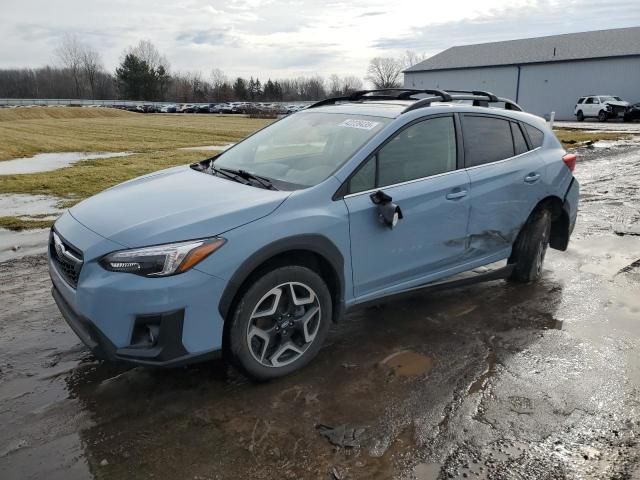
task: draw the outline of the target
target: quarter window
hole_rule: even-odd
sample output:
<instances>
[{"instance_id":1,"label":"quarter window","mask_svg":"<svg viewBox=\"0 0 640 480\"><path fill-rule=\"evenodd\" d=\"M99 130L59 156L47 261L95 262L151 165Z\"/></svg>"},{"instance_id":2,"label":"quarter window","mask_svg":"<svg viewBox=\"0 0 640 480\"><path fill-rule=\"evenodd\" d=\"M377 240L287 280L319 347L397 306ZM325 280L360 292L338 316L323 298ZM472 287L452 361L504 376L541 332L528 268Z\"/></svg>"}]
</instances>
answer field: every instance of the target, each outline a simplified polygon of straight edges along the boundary
<instances>
[{"instance_id":1,"label":"quarter window","mask_svg":"<svg viewBox=\"0 0 640 480\"><path fill-rule=\"evenodd\" d=\"M528 124L524 124L533 148L537 148L542 146L544 138L544 133L540 130Z\"/></svg>"},{"instance_id":2,"label":"quarter window","mask_svg":"<svg viewBox=\"0 0 640 480\"><path fill-rule=\"evenodd\" d=\"M509 121L493 117L483 116L475 116L465 115L463 119L463 134L465 150L465 162L467 167L477 166L509 158L514 156L514 145Z\"/></svg>"},{"instance_id":3,"label":"quarter window","mask_svg":"<svg viewBox=\"0 0 640 480\"><path fill-rule=\"evenodd\" d=\"M452 116L434 118L422 121L400 131L360 168L356 174L351 178L349 192L354 193L435 175L455 170L457 156L455 128Z\"/></svg>"}]
</instances>

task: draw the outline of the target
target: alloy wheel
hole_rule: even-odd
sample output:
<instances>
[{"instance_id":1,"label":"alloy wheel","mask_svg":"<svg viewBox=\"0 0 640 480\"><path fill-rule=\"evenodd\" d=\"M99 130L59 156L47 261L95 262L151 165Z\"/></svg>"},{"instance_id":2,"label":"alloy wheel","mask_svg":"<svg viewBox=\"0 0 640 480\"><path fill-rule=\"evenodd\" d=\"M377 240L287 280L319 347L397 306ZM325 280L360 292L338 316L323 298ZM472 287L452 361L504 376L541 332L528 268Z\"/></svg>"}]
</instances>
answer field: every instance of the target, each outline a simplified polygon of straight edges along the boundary
<instances>
[{"instance_id":1,"label":"alloy wheel","mask_svg":"<svg viewBox=\"0 0 640 480\"><path fill-rule=\"evenodd\" d=\"M253 358L262 365L269 367L282 367L292 363L301 357L315 340L320 327L322 313L318 296L309 286L299 282L287 282L274 287L259 300L253 310L247 326L246 339L249 350Z\"/></svg>"}]
</instances>

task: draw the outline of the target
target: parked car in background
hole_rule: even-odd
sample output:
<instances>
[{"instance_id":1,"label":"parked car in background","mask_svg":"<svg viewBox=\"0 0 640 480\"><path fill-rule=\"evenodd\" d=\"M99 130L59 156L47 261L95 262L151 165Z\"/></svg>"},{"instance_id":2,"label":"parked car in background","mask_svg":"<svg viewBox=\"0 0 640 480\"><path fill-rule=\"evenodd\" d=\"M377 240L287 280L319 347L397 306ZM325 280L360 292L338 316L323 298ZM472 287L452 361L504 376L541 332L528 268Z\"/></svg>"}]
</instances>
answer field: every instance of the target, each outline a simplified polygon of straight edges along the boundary
<instances>
[{"instance_id":1,"label":"parked car in background","mask_svg":"<svg viewBox=\"0 0 640 480\"><path fill-rule=\"evenodd\" d=\"M160 108L160 112L163 113L174 113L178 110L177 109L176 105L164 105Z\"/></svg>"},{"instance_id":2,"label":"parked car in background","mask_svg":"<svg viewBox=\"0 0 640 480\"><path fill-rule=\"evenodd\" d=\"M195 107L195 113L210 113L210 105L208 104L200 104Z\"/></svg>"},{"instance_id":3,"label":"parked car in background","mask_svg":"<svg viewBox=\"0 0 640 480\"><path fill-rule=\"evenodd\" d=\"M580 186L572 174L577 156L567 153L544 120L525 112L515 103L487 92L450 93L439 90L391 90L361 92L345 103L344 97L319 102L302 112L285 117L216 156L188 166L178 166L123 183L75 205L55 222L50 235L48 258L55 302L74 331L99 357L145 365L172 366L207 359L224 347L228 358L253 378L268 379L285 375L307 364L319 351L332 325L349 309L420 289L461 285L455 274L469 274L482 266L502 261L505 266L475 280L504 278L527 283L539 279L548 246L566 251L576 219ZM487 106L462 105L459 100L471 100Z\"/></svg>"},{"instance_id":4,"label":"parked car in background","mask_svg":"<svg viewBox=\"0 0 640 480\"><path fill-rule=\"evenodd\" d=\"M181 106L179 110L180 113L195 113L197 107L191 104L185 104Z\"/></svg>"},{"instance_id":5,"label":"parked car in background","mask_svg":"<svg viewBox=\"0 0 640 480\"><path fill-rule=\"evenodd\" d=\"M623 101L619 96L605 95L597 95L595 96L585 96L579 98L574 110L574 113L578 121L582 121L586 118L597 118L600 122L604 122L609 119L613 119L624 115L629 106L629 102Z\"/></svg>"},{"instance_id":6,"label":"parked car in background","mask_svg":"<svg viewBox=\"0 0 640 480\"><path fill-rule=\"evenodd\" d=\"M640 120L640 103L636 103L634 104L629 106L624 114L623 120L626 122L637 120Z\"/></svg>"}]
</instances>

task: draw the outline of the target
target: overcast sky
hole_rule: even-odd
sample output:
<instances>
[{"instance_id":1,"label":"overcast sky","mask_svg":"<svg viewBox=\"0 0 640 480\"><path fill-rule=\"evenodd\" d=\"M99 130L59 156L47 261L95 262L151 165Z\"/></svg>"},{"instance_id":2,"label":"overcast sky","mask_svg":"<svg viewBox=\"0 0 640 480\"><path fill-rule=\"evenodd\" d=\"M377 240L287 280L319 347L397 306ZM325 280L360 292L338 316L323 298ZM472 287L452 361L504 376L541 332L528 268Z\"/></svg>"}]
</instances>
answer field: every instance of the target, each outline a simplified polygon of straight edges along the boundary
<instances>
[{"instance_id":1,"label":"overcast sky","mask_svg":"<svg viewBox=\"0 0 640 480\"><path fill-rule=\"evenodd\" d=\"M39 66L56 62L54 51L64 33L71 33L101 51L107 70L115 68L124 49L142 39L151 40L167 57L173 71L200 71L205 75L216 66L229 75L257 75L262 78L334 73L364 77L369 59L375 56L395 56L407 49L433 54L455 45L640 25L640 0L488 0L478 1L456 0L439 1L419 0L353 0L347 1L311 0L0 0L0 67Z\"/></svg>"}]
</instances>

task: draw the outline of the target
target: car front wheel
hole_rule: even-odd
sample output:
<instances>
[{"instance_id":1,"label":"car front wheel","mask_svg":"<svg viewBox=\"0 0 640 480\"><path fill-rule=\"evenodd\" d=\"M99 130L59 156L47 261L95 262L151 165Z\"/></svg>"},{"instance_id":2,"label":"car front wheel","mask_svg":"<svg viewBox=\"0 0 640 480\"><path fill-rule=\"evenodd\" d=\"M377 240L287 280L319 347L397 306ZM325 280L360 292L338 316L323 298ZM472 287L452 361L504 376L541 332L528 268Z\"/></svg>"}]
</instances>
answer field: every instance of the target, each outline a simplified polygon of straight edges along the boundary
<instances>
[{"instance_id":1,"label":"car front wheel","mask_svg":"<svg viewBox=\"0 0 640 480\"><path fill-rule=\"evenodd\" d=\"M508 263L515 264L509 280L516 282L525 283L536 281L541 275L544 260L549 242L551 226L551 212L545 208L534 213L529 219L518 236L514 244Z\"/></svg>"},{"instance_id":2,"label":"car front wheel","mask_svg":"<svg viewBox=\"0 0 640 480\"><path fill-rule=\"evenodd\" d=\"M304 366L317 355L328 333L332 316L332 304L330 292L322 278L311 269L300 266L286 266L267 272L246 289L236 306L230 332L230 348L234 363L249 376L258 380L266 380L286 375Z\"/></svg>"},{"instance_id":3,"label":"car front wheel","mask_svg":"<svg viewBox=\"0 0 640 480\"><path fill-rule=\"evenodd\" d=\"M598 120L601 122L606 122L608 118L607 112L603 110L601 110L598 114Z\"/></svg>"}]
</instances>

